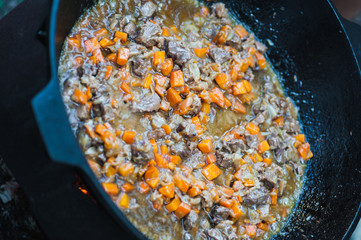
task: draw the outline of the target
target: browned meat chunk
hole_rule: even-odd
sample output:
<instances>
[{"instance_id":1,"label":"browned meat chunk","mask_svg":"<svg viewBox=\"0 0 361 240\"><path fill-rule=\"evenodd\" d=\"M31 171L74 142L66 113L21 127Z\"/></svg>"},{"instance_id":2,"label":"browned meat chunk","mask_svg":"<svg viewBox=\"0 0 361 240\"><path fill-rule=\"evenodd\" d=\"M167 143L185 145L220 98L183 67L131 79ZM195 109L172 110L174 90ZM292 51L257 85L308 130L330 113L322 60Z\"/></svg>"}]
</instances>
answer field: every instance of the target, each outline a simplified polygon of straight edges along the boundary
<instances>
[{"instance_id":1,"label":"browned meat chunk","mask_svg":"<svg viewBox=\"0 0 361 240\"><path fill-rule=\"evenodd\" d=\"M140 140L138 141L137 141L131 145L132 160L137 163L144 163L148 161L153 158L153 146L148 142L150 141Z\"/></svg>"},{"instance_id":2,"label":"browned meat chunk","mask_svg":"<svg viewBox=\"0 0 361 240\"><path fill-rule=\"evenodd\" d=\"M142 25L140 31L139 35L136 39L137 42L142 44L146 46L146 47L150 47L156 45L160 38L159 36L157 35L161 33L161 29L159 25L159 24L151 22L152 21L147 21L146 23Z\"/></svg>"},{"instance_id":3,"label":"browned meat chunk","mask_svg":"<svg viewBox=\"0 0 361 240\"><path fill-rule=\"evenodd\" d=\"M231 58L231 55L225 50L221 48L215 47L214 47L210 49L210 55L213 60L217 63L221 64L227 61Z\"/></svg>"},{"instance_id":4,"label":"browned meat chunk","mask_svg":"<svg viewBox=\"0 0 361 240\"><path fill-rule=\"evenodd\" d=\"M252 191L243 197L244 203L250 206L251 205L260 205L267 204L269 201L269 195L266 189L264 188L259 188L261 189L256 189Z\"/></svg>"},{"instance_id":5,"label":"browned meat chunk","mask_svg":"<svg viewBox=\"0 0 361 240\"><path fill-rule=\"evenodd\" d=\"M173 61L177 64L181 65L186 63L187 61L191 59L191 54L189 49L187 48L186 47L183 42L177 41L167 41L166 43L166 47L167 55L173 58Z\"/></svg>"},{"instance_id":6,"label":"browned meat chunk","mask_svg":"<svg viewBox=\"0 0 361 240\"><path fill-rule=\"evenodd\" d=\"M222 221L227 219L230 213L230 209L227 208L222 206L217 206L213 208L210 213L210 220L213 224L217 224L221 222Z\"/></svg>"},{"instance_id":7,"label":"browned meat chunk","mask_svg":"<svg viewBox=\"0 0 361 240\"><path fill-rule=\"evenodd\" d=\"M188 215L185 218L183 222L184 226L184 228L187 232L188 231L192 230L195 226L198 219L198 215L195 211L191 210L193 211L190 211Z\"/></svg>"},{"instance_id":8,"label":"browned meat chunk","mask_svg":"<svg viewBox=\"0 0 361 240\"><path fill-rule=\"evenodd\" d=\"M227 238L227 240L233 240L237 239L237 233L236 235L235 231L233 227L232 228L233 222L229 220L227 220L220 222L216 227L216 229L219 229Z\"/></svg>"},{"instance_id":9,"label":"browned meat chunk","mask_svg":"<svg viewBox=\"0 0 361 240\"><path fill-rule=\"evenodd\" d=\"M258 41L255 41L256 50L263 54L267 51L267 46L266 46L262 43Z\"/></svg>"},{"instance_id":10,"label":"browned meat chunk","mask_svg":"<svg viewBox=\"0 0 361 240\"><path fill-rule=\"evenodd\" d=\"M132 66L133 73L139 77L144 78L147 72L148 72L148 68L150 65L150 61L146 59L142 58L136 58L133 62L133 68Z\"/></svg>"},{"instance_id":11,"label":"browned meat chunk","mask_svg":"<svg viewBox=\"0 0 361 240\"><path fill-rule=\"evenodd\" d=\"M212 228L214 229L205 230L205 233L207 237L207 239L214 240L227 240L227 239L222 233L219 229Z\"/></svg>"},{"instance_id":12,"label":"browned meat chunk","mask_svg":"<svg viewBox=\"0 0 361 240\"><path fill-rule=\"evenodd\" d=\"M191 151L187 148L186 144L182 141L181 142L177 142L177 144L172 145L171 148L171 152L172 154L180 156L182 159L186 159L187 158L191 155Z\"/></svg>"},{"instance_id":13,"label":"browned meat chunk","mask_svg":"<svg viewBox=\"0 0 361 240\"><path fill-rule=\"evenodd\" d=\"M124 32L128 34L130 38L134 38L137 37L137 28L134 22L131 21L125 25L123 29Z\"/></svg>"},{"instance_id":14,"label":"browned meat chunk","mask_svg":"<svg viewBox=\"0 0 361 240\"><path fill-rule=\"evenodd\" d=\"M142 97L137 102L133 100L132 102L131 109L136 112L151 112L156 111L160 108L160 104L161 100L158 94L154 94L148 93L150 94L146 94Z\"/></svg>"},{"instance_id":15,"label":"browned meat chunk","mask_svg":"<svg viewBox=\"0 0 361 240\"><path fill-rule=\"evenodd\" d=\"M193 137L197 136L198 133L196 127L192 122L191 120L183 120L185 121L181 122L177 129L177 132L179 132L183 134L184 136L189 137Z\"/></svg>"},{"instance_id":16,"label":"browned meat chunk","mask_svg":"<svg viewBox=\"0 0 361 240\"><path fill-rule=\"evenodd\" d=\"M218 18L222 18L227 16L228 11L225 7L225 4L223 3L217 3L212 6L212 9L214 13Z\"/></svg>"},{"instance_id":17,"label":"browned meat chunk","mask_svg":"<svg viewBox=\"0 0 361 240\"><path fill-rule=\"evenodd\" d=\"M155 13L157 6L157 5L150 1L146 2L143 6L142 5L141 12L144 17L150 17Z\"/></svg>"}]
</instances>

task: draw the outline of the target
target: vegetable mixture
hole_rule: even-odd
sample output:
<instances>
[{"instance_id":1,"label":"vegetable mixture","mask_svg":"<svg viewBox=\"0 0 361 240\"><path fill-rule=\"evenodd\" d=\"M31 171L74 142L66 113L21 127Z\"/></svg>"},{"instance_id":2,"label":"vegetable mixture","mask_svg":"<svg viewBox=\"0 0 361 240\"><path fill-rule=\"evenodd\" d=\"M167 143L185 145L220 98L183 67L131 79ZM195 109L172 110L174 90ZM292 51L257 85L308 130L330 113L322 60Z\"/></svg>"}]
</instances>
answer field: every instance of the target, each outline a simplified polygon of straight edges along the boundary
<instances>
[{"instance_id":1,"label":"vegetable mixture","mask_svg":"<svg viewBox=\"0 0 361 240\"><path fill-rule=\"evenodd\" d=\"M99 2L84 14L76 24L65 42L59 66L59 77L70 122L89 163L104 189L133 224L150 239L267 239L279 230L292 209L300 191L305 162L312 157L309 144L301 132L295 109L290 99L285 96L271 67L264 56L268 47L255 39L254 35L241 24L232 19L223 3L216 3L208 7L201 3L188 0L162 0L157 2L136 0L117 1L117 0Z\"/></svg>"}]
</instances>

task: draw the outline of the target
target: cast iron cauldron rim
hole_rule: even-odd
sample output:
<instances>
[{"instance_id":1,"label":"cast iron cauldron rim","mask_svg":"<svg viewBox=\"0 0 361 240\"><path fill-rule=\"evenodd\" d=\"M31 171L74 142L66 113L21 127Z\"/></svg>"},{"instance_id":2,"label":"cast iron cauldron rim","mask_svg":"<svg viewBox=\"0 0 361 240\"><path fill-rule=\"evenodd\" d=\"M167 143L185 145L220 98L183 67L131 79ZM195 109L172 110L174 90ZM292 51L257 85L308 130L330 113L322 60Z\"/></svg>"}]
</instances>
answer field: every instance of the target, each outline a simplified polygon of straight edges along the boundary
<instances>
[{"instance_id":1,"label":"cast iron cauldron rim","mask_svg":"<svg viewBox=\"0 0 361 240\"><path fill-rule=\"evenodd\" d=\"M120 221L135 235L140 239L147 239L124 215L109 198L104 191L101 191L101 187L98 181L92 173L90 168L87 164L83 164L77 168L89 177L89 179L95 187L100 193L101 200L111 208L112 208ZM54 0L52 4L50 19L49 36L49 51L51 71L51 81L55 81L55 85L57 82L57 67L55 43L57 16L58 9L60 0ZM328 3L335 15L340 25L345 36L352 51L353 57L356 63L358 70L359 75L361 76L360 72L360 66L348 35L337 11L331 2L327 0ZM348 239L352 234L357 225L359 220L361 217L361 203L347 231L344 235L343 239ZM283 227L280 231L282 232Z\"/></svg>"}]
</instances>

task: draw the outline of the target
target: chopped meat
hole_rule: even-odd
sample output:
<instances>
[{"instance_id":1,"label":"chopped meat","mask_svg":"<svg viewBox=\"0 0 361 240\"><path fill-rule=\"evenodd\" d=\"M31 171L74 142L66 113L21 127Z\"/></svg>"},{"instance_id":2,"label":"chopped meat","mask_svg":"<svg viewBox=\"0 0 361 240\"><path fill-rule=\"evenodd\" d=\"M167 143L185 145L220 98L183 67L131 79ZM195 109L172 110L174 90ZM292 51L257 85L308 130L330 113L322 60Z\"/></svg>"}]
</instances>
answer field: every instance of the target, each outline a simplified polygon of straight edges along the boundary
<instances>
[{"instance_id":1,"label":"chopped meat","mask_svg":"<svg viewBox=\"0 0 361 240\"><path fill-rule=\"evenodd\" d=\"M180 156L183 159L185 159L189 157L191 153L184 142L182 141L178 142L178 143L171 146L171 152L172 154Z\"/></svg>"},{"instance_id":2,"label":"chopped meat","mask_svg":"<svg viewBox=\"0 0 361 240\"><path fill-rule=\"evenodd\" d=\"M148 72L148 68L150 67L150 61L148 59L142 58L136 58L133 62L133 68L132 66L133 72L134 74L142 78L144 78L147 72Z\"/></svg>"},{"instance_id":3,"label":"chopped meat","mask_svg":"<svg viewBox=\"0 0 361 240\"><path fill-rule=\"evenodd\" d=\"M300 130L300 126L299 128L298 120L297 122L294 118L290 117L287 117L289 118L285 118L285 119L284 127L283 127L288 133L292 133L299 132Z\"/></svg>"},{"instance_id":4,"label":"chopped meat","mask_svg":"<svg viewBox=\"0 0 361 240\"><path fill-rule=\"evenodd\" d=\"M219 229L212 228L214 229L205 230L205 233L207 237L207 239L212 240L227 240L227 239L222 233Z\"/></svg>"},{"instance_id":5,"label":"chopped meat","mask_svg":"<svg viewBox=\"0 0 361 240\"><path fill-rule=\"evenodd\" d=\"M233 154L221 151L217 151L216 154L217 163L220 167L227 168L232 167L233 165L234 156Z\"/></svg>"},{"instance_id":6,"label":"chopped meat","mask_svg":"<svg viewBox=\"0 0 361 240\"><path fill-rule=\"evenodd\" d=\"M179 125L177 129L177 132L179 132L183 134L184 136L189 137L193 137L197 136L198 132L195 125L194 125L190 119L186 120L183 120Z\"/></svg>"},{"instance_id":7,"label":"chopped meat","mask_svg":"<svg viewBox=\"0 0 361 240\"><path fill-rule=\"evenodd\" d=\"M213 60L217 63L221 64L227 61L231 58L231 55L225 50L221 48L217 47L212 47L210 50L210 55Z\"/></svg>"},{"instance_id":8,"label":"chopped meat","mask_svg":"<svg viewBox=\"0 0 361 240\"><path fill-rule=\"evenodd\" d=\"M160 139L164 137L165 135L166 137L166 133L165 133L164 129L160 128L153 130L149 132L148 133L147 135L149 139Z\"/></svg>"},{"instance_id":9,"label":"chopped meat","mask_svg":"<svg viewBox=\"0 0 361 240\"><path fill-rule=\"evenodd\" d=\"M197 95L193 95L191 98L193 99L193 101L189 111L188 111L187 115L189 115L193 116L199 113L201 108L201 100Z\"/></svg>"},{"instance_id":10,"label":"chopped meat","mask_svg":"<svg viewBox=\"0 0 361 240\"><path fill-rule=\"evenodd\" d=\"M213 198L210 192L206 190L204 190L203 192L202 190L201 197L202 199L201 200L202 206L205 208L209 208L213 206Z\"/></svg>"},{"instance_id":11,"label":"chopped meat","mask_svg":"<svg viewBox=\"0 0 361 240\"><path fill-rule=\"evenodd\" d=\"M148 161L153 158L153 146L148 142L150 141L141 140L137 140L136 142L131 145L132 159L134 162L139 163L143 163Z\"/></svg>"},{"instance_id":12,"label":"chopped meat","mask_svg":"<svg viewBox=\"0 0 361 240\"><path fill-rule=\"evenodd\" d=\"M258 149L259 139L257 135L251 135L247 133L246 132L245 139L248 147L249 146L251 148Z\"/></svg>"},{"instance_id":13,"label":"chopped meat","mask_svg":"<svg viewBox=\"0 0 361 240\"><path fill-rule=\"evenodd\" d=\"M269 196L268 192L265 188L261 188L259 189L255 189L243 197L243 199L244 203L250 206L251 205L258 205L267 204L269 201Z\"/></svg>"},{"instance_id":14,"label":"chopped meat","mask_svg":"<svg viewBox=\"0 0 361 240\"><path fill-rule=\"evenodd\" d=\"M213 224L217 224L221 222L222 221L227 219L230 213L230 209L227 208L222 206L217 206L213 208L210 213L210 220Z\"/></svg>"},{"instance_id":15,"label":"chopped meat","mask_svg":"<svg viewBox=\"0 0 361 240\"><path fill-rule=\"evenodd\" d=\"M228 11L225 7L225 4L223 3L217 3L212 6L212 9L215 15L219 18L223 18L227 16Z\"/></svg>"},{"instance_id":16,"label":"chopped meat","mask_svg":"<svg viewBox=\"0 0 361 240\"><path fill-rule=\"evenodd\" d=\"M267 138L268 144L269 142L270 149L275 149L279 148L281 142L281 138L275 133L272 132Z\"/></svg>"},{"instance_id":17,"label":"chopped meat","mask_svg":"<svg viewBox=\"0 0 361 240\"><path fill-rule=\"evenodd\" d=\"M191 54L189 49L185 46L183 42L179 41L166 41L166 47L167 55L173 58L173 61L177 64L181 65L186 63L187 61L191 59Z\"/></svg>"},{"instance_id":18,"label":"chopped meat","mask_svg":"<svg viewBox=\"0 0 361 240\"><path fill-rule=\"evenodd\" d=\"M153 94L149 93L147 94L146 94L141 98L139 102L137 102L133 100L132 103L131 107L133 111L138 112L151 112L156 111L160 108L160 104L161 100L158 94Z\"/></svg>"},{"instance_id":19,"label":"chopped meat","mask_svg":"<svg viewBox=\"0 0 361 240\"><path fill-rule=\"evenodd\" d=\"M123 29L124 32L128 34L130 38L136 38L137 36L137 28L134 22L131 21L125 25Z\"/></svg>"},{"instance_id":20,"label":"chopped meat","mask_svg":"<svg viewBox=\"0 0 361 240\"><path fill-rule=\"evenodd\" d=\"M150 47L156 45L160 38L160 37L157 36L161 33L161 29L159 25L159 24L149 21L148 21L143 25L142 25L140 30L139 35L136 39L137 42L142 44L146 46L146 47Z\"/></svg>"},{"instance_id":21,"label":"chopped meat","mask_svg":"<svg viewBox=\"0 0 361 240\"><path fill-rule=\"evenodd\" d=\"M143 6L142 5L141 12L144 17L151 17L155 12L157 8L157 5L150 1L146 2Z\"/></svg>"},{"instance_id":22,"label":"chopped meat","mask_svg":"<svg viewBox=\"0 0 361 240\"><path fill-rule=\"evenodd\" d=\"M237 234L235 233L235 229L232 227L233 223L233 222L229 220L225 220L221 222L216 226L216 229L219 229L226 237L227 235L227 240L233 240L237 239Z\"/></svg>"},{"instance_id":23,"label":"chopped meat","mask_svg":"<svg viewBox=\"0 0 361 240\"><path fill-rule=\"evenodd\" d=\"M190 211L188 215L185 218L183 222L184 226L184 228L187 232L188 231L192 230L195 226L198 219L198 215L195 211L191 210L193 211Z\"/></svg>"},{"instance_id":24,"label":"chopped meat","mask_svg":"<svg viewBox=\"0 0 361 240\"><path fill-rule=\"evenodd\" d=\"M262 43L258 41L255 41L256 50L263 54L267 51L267 47Z\"/></svg>"},{"instance_id":25,"label":"chopped meat","mask_svg":"<svg viewBox=\"0 0 361 240\"><path fill-rule=\"evenodd\" d=\"M77 113L77 117L80 118L78 119L82 121L88 119L89 119L90 115L88 110L87 109L86 105L82 105L84 104L78 106L76 107Z\"/></svg>"}]
</instances>

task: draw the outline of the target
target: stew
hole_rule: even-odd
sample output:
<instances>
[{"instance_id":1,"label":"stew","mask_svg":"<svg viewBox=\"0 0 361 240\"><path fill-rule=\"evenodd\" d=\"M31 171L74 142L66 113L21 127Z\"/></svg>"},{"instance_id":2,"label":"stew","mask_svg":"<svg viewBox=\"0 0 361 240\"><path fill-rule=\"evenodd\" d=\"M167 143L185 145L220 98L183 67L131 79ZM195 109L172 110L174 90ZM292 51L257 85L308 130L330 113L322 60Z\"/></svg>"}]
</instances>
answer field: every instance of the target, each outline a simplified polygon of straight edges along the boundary
<instances>
[{"instance_id":1,"label":"stew","mask_svg":"<svg viewBox=\"0 0 361 240\"><path fill-rule=\"evenodd\" d=\"M231 17L222 2L208 6L192 0L161 0L156 2L135 0L117 1L99 1L79 19L65 42L59 65L59 76L69 120L90 165L105 190L131 222L150 239L267 239L281 228L297 199L302 185L303 170L308 159L313 156L305 136L301 132L296 109L291 100L285 96L272 67L265 58L267 47L255 38L248 28Z\"/></svg>"}]
</instances>

